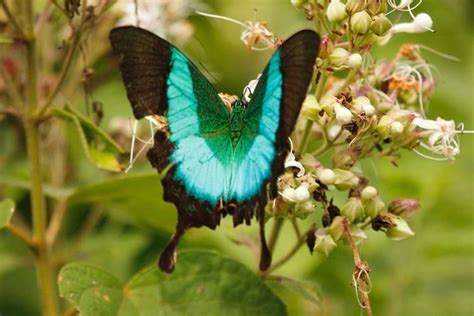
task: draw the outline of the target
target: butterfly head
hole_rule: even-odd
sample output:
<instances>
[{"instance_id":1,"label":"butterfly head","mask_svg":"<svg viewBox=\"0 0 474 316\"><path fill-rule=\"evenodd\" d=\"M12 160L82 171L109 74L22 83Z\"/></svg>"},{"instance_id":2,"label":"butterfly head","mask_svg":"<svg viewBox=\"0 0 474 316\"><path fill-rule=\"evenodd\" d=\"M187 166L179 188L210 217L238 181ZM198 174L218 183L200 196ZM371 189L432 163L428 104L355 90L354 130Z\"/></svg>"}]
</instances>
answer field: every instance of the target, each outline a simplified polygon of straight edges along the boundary
<instances>
[{"instance_id":1,"label":"butterfly head","mask_svg":"<svg viewBox=\"0 0 474 316\"><path fill-rule=\"evenodd\" d=\"M244 111L246 107L247 107L248 103L244 98L242 99L238 99L238 97L234 95L231 95L223 93L219 93L219 96L223 102L230 114L231 113L239 113Z\"/></svg>"}]
</instances>

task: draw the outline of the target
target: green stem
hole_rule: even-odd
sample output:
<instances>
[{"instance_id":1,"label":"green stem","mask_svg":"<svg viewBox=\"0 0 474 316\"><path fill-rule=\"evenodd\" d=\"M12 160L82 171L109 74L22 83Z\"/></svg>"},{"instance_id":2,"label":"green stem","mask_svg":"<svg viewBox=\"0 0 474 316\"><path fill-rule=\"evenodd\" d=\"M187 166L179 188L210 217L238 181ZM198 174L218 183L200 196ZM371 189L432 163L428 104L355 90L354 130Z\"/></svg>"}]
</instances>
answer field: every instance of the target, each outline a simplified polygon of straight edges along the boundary
<instances>
[{"instance_id":1,"label":"green stem","mask_svg":"<svg viewBox=\"0 0 474 316\"><path fill-rule=\"evenodd\" d=\"M58 315L56 288L53 276L52 268L50 262L50 254L46 242L46 221L45 198L42 185L39 130L38 122L35 113L38 105L37 90L36 46L33 28L33 2L27 0L25 14L28 28L26 32L27 38L27 69L28 111L25 121L26 137L27 149L31 181L31 203L33 227L33 237L36 247L36 261L37 275L43 315L50 316Z\"/></svg>"},{"instance_id":2,"label":"green stem","mask_svg":"<svg viewBox=\"0 0 474 316\"><path fill-rule=\"evenodd\" d=\"M306 241L306 237L310 231L311 232L314 228L315 227L311 227L308 231L301 235L297 242L293 247L286 255L276 262L266 271L265 270L265 275L267 275L290 260L298 251L301 247Z\"/></svg>"},{"instance_id":3,"label":"green stem","mask_svg":"<svg viewBox=\"0 0 474 316\"><path fill-rule=\"evenodd\" d=\"M285 218L277 217L276 217L273 225L269 240L268 245L270 252L273 252L274 248L275 248L279 233L283 225L284 219Z\"/></svg>"}]
</instances>

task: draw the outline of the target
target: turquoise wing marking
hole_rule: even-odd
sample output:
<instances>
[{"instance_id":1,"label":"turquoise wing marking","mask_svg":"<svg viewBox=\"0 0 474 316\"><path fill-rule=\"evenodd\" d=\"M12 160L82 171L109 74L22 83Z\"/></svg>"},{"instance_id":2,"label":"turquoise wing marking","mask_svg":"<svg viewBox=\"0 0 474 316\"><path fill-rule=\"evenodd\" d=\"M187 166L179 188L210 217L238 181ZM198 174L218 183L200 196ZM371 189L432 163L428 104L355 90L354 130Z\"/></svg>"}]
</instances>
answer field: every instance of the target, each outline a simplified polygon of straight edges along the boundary
<instances>
[{"instance_id":1,"label":"turquoise wing marking","mask_svg":"<svg viewBox=\"0 0 474 316\"><path fill-rule=\"evenodd\" d=\"M235 151L236 160L234 164L232 179L232 198L240 202L253 197L261 191L263 185L270 177L272 173L272 164L276 154L275 147L276 134L279 124L280 104L282 93L282 75L280 71L280 55L278 50L272 57L258 84L253 97L252 102L245 113L244 121L246 124L240 142Z\"/></svg>"},{"instance_id":2,"label":"turquoise wing marking","mask_svg":"<svg viewBox=\"0 0 474 316\"><path fill-rule=\"evenodd\" d=\"M222 116L221 124L216 124L216 120L199 111L200 101L193 83L193 73L186 58L176 50L171 52L174 59L169 77L167 94L169 104L168 117L170 132L170 141L176 145L171 157L171 162L177 164L176 178L182 182L187 190L192 196L209 202L213 204L217 203L221 197L226 201L234 200L240 202L254 197L260 192L265 181L271 176L272 162L275 156L274 144L276 131L278 127L279 106L282 92L282 77L279 71L279 52L275 53L270 61L261 83L256 91L256 97L261 98L262 106L258 111L266 114L265 116L253 114L249 116L251 120L243 132L237 146L233 148L228 128L229 117ZM213 126L212 130L209 125Z\"/></svg>"},{"instance_id":3,"label":"turquoise wing marking","mask_svg":"<svg viewBox=\"0 0 474 316\"><path fill-rule=\"evenodd\" d=\"M230 139L227 132L229 117L229 113L212 86L199 72L195 66L181 53L177 49L171 48L171 68L167 81L168 111L167 115L170 134L170 140L175 146L170 158L170 162L176 164L176 179L183 183L188 193L197 198L215 204L228 191L230 175L226 162L232 161L232 149Z\"/></svg>"}]
</instances>

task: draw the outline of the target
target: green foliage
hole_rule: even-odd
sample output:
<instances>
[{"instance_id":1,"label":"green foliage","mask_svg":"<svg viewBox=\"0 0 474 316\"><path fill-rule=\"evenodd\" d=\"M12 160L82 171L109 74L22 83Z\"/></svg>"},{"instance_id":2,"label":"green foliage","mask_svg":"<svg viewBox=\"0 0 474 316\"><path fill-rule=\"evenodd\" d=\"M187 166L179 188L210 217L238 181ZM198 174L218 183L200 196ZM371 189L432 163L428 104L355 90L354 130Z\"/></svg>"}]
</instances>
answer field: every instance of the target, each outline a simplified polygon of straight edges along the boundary
<instances>
[{"instance_id":1,"label":"green foliage","mask_svg":"<svg viewBox=\"0 0 474 316\"><path fill-rule=\"evenodd\" d=\"M83 315L184 315L286 315L285 307L278 297L269 290L258 277L238 262L209 252L187 251L179 255L180 263L172 274L165 274L157 270L155 265L146 268L134 276L124 284L107 272L99 268L83 263L71 263L62 268L58 280L61 295L74 304Z\"/></svg>"},{"instance_id":2,"label":"green foliage","mask_svg":"<svg viewBox=\"0 0 474 316\"><path fill-rule=\"evenodd\" d=\"M5 227L9 224L14 212L15 206L14 202L10 199L6 199L0 202L0 229L4 228Z\"/></svg>"},{"instance_id":3,"label":"green foliage","mask_svg":"<svg viewBox=\"0 0 474 316\"><path fill-rule=\"evenodd\" d=\"M71 206L83 204L94 205L102 205L112 210L118 210L132 220L152 227L170 230L174 227L176 215L171 204L165 202L160 198L156 198L162 196L161 177L154 172L145 174L134 174L127 176L111 178L106 180L79 187L69 196L69 202Z\"/></svg>"},{"instance_id":4,"label":"green foliage","mask_svg":"<svg viewBox=\"0 0 474 316\"><path fill-rule=\"evenodd\" d=\"M80 137L82 146L85 154L89 161L99 168L112 171L122 171L122 168L116 157L118 153L123 153L123 149L105 132L101 129L89 118L78 112L69 106L65 106L64 108L57 108L53 109L53 113L61 119L72 122L76 130Z\"/></svg>"}]
</instances>

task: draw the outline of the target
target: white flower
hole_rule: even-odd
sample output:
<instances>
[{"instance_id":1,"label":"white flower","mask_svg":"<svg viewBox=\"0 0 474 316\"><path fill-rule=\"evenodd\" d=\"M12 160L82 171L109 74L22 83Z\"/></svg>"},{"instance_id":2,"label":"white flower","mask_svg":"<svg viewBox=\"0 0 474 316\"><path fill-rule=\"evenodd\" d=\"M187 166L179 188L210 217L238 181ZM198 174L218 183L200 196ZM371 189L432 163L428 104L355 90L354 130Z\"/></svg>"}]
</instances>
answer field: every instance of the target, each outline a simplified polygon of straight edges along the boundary
<instances>
[{"instance_id":1,"label":"white flower","mask_svg":"<svg viewBox=\"0 0 474 316\"><path fill-rule=\"evenodd\" d=\"M294 196L295 202L300 203L307 201L310 197L310 194L308 189L308 185L305 183L304 183L299 186L299 187L295 189L295 193Z\"/></svg>"},{"instance_id":2,"label":"white flower","mask_svg":"<svg viewBox=\"0 0 474 316\"><path fill-rule=\"evenodd\" d=\"M250 81L247 86L246 85L243 91L243 95L242 100L247 104L249 103L252 97L259 80L261 76L261 74L259 74L256 79Z\"/></svg>"},{"instance_id":3,"label":"white flower","mask_svg":"<svg viewBox=\"0 0 474 316\"><path fill-rule=\"evenodd\" d=\"M322 170L317 173L318 175L319 180L324 184L328 185L333 184L336 178L336 176L333 170L327 168Z\"/></svg>"},{"instance_id":4,"label":"white flower","mask_svg":"<svg viewBox=\"0 0 474 316\"><path fill-rule=\"evenodd\" d=\"M433 22L430 16L426 13L420 13L414 17L413 21L409 23L400 23L393 25L390 31L392 34L399 33L422 33L427 31L431 31L432 29Z\"/></svg>"},{"instance_id":5,"label":"white flower","mask_svg":"<svg viewBox=\"0 0 474 316\"><path fill-rule=\"evenodd\" d=\"M342 130L342 126L339 124L334 124L330 126L327 131L327 135L329 139L329 140L334 141L340 134Z\"/></svg>"},{"instance_id":6,"label":"white flower","mask_svg":"<svg viewBox=\"0 0 474 316\"><path fill-rule=\"evenodd\" d=\"M299 172L297 173L297 177L302 177L305 173L305 169L301 163L297 161L295 156L293 153L293 144L291 139L289 137L290 146L290 150L285 160L284 164L285 168L293 167L299 169Z\"/></svg>"},{"instance_id":7,"label":"white flower","mask_svg":"<svg viewBox=\"0 0 474 316\"><path fill-rule=\"evenodd\" d=\"M351 54L347 60L347 65L351 68L358 68L361 66L362 62L362 57L360 54L356 53L352 54Z\"/></svg>"},{"instance_id":8,"label":"white flower","mask_svg":"<svg viewBox=\"0 0 474 316\"><path fill-rule=\"evenodd\" d=\"M187 19L189 16L199 4L197 0L190 1L182 0L142 0L138 1L132 0L119 0L116 7L123 13L122 18L118 21L117 25L136 25L146 29L156 34L161 37L166 38L171 35L178 40L186 41L193 33L193 28Z\"/></svg>"},{"instance_id":9,"label":"white flower","mask_svg":"<svg viewBox=\"0 0 474 316\"><path fill-rule=\"evenodd\" d=\"M336 120L341 124L347 124L351 122L352 118L352 114L350 110L343 106L337 106L335 110L336 116Z\"/></svg>"},{"instance_id":10,"label":"white flower","mask_svg":"<svg viewBox=\"0 0 474 316\"><path fill-rule=\"evenodd\" d=\"M429 150L435 154L443 156L446 159L454 159L460 152L460 148L457 134L460 132L456 130L456 127L454 121L447 121L439 117L435 120L437 121L420 118L422 117L418 117L413 120L414 125L428 132L428 139L427 143L421 143L421 146Z\"/></svg>"},{"instance_id":11,"label":"white flower","mask_svg":"<svg viewBox=\"0 0 474 316\"><path fill-rule=\"evenodd\" d=\"M308 189L308 185L305 183L303 183L295 189L290 187L285 188L280 194L283 198L285 201L295 203L303 203L309 200L310 198L310 194Z\"/></svg>"}]
</instances>

